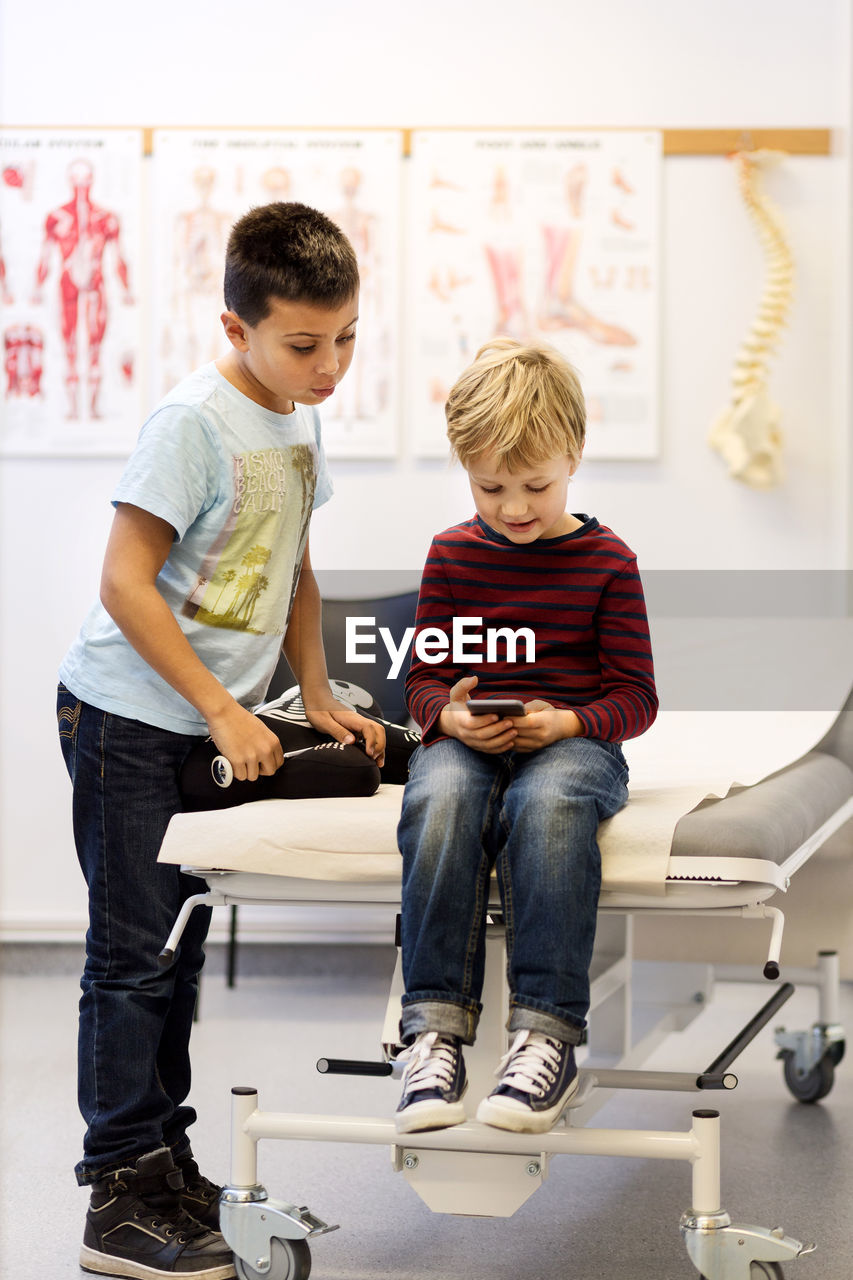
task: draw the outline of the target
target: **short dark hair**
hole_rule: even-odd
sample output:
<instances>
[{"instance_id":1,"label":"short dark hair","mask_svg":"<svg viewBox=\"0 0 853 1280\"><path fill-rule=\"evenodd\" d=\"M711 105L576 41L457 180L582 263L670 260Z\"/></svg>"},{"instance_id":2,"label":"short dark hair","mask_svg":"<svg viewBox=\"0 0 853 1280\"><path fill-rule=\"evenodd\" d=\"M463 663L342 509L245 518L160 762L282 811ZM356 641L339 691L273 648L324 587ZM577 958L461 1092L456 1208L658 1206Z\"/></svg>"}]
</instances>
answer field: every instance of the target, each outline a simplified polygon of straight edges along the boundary
<instances>
[{"instance_id":1,"label":"short dark hair","mask_svg":"<svg viewBox=\"0 0 853 1280\"><path fill-rule=\"evenodd\" d=\"M252 209L233 225L227 245L224 284L225 306L252 327L270 314L272 298L332 307L340 307L357 292L359 285L358 265L352 245L342 230L322 212L296 202L275 202Z\"/></svg>"}]
</instances>

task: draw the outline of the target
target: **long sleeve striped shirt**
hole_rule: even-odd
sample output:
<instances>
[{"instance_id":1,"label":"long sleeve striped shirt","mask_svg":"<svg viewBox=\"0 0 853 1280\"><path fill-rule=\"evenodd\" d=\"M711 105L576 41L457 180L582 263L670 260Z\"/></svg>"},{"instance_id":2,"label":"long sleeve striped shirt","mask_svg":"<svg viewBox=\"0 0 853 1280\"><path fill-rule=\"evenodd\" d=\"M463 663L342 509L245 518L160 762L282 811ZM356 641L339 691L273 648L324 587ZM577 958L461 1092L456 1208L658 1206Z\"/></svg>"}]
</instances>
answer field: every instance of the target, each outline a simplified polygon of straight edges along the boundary
<instances>
[{"instance_id":1,"label":"long sleeve striped shirt","mask_svg":"<svg viewBox=\"0 0 853 1280\"><path fill-rule=\"evenodd\" d=\"M412 716L421 727L427 744L443 736L436 722L454 684L464 676L477 675L476 697L541 698L561 709L572 709L582 722L586 736L616 743L640 735L654 722L658 706L645 601L635 555L620 538L594 518L579 516L582 526L569 534L522 545L512 542L475 517L434 537L421 580L411 666L406 681L406 696Z\"/></svg>"}]
</instances>

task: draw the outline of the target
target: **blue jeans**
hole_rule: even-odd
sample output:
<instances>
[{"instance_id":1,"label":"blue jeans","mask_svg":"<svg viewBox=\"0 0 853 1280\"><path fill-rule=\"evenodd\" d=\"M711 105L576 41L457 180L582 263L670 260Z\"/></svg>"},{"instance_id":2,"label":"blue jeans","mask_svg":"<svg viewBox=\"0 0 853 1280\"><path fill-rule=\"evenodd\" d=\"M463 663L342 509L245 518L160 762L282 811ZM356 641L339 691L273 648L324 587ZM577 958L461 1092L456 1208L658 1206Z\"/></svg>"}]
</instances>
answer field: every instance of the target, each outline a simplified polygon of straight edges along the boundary
<instances>
[{"instance_id":1,"label":"blue jeans","mask_svg":"<svg viewBox=\"0 0 853 1280\"><path fill-rule=\"evenodd\" d=\"M157 864L157 856L169 819L181 809L177 774L197 737L178 734L104 712L80 701L60 684L57 703L60 743L73 787L73 824L77 855L89 889L89 920L79 1017L78 1062L78 1103L87 1125L83 1159L76 1167L78 1183L88 1184L106 1171L166 1144L178 1155L190 1148L186 1131L197 1115L184 1102L190 1090L189 1040L211 910L198 907L192 914L173 962L162 970L157 959L184 900L199 889L199 883L173 866Z\"/></svg>"},{"instance_id":2,"label":"blue jeans","mask_svg":"<svg viewBox=\"0 0 853 1280\"><path fill-rule=\"evenodd\" d=\"M581 1040L589 1005L589 978L601 877L597 830L600 822L616 813L627 801L627 767L619 745L581 737L558 741L536 752L495 755L474 751L450 738L419 748L412 757L397 837L403 857L402 952L405 989L401 1027L406 1042L422 1030L438 1030L473 1044L480 1012L485 960L485 922L491 872L496 871L506 927L510 997L509 1030L534 1029L576 1045Z\"/></svg>"}]
</instances>

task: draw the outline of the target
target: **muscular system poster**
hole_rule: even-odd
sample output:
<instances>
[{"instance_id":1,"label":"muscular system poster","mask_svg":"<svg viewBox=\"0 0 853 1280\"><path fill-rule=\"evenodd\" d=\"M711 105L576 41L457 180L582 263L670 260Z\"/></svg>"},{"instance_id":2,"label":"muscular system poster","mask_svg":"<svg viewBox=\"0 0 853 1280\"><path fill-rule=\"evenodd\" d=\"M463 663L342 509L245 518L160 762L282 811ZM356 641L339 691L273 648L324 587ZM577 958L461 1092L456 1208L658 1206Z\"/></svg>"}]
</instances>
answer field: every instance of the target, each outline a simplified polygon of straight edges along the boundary
<instances>
[{"instance_id":1,"label":"muscular system poster","mask_svg":"<svg viewBox=\"0 0 853 1280\"><path fill-rule=\"evenodd\" d=\"M140 215L142 136L137 130L4 130L0 130L0 339L3 355L3 389L0 401L0 450L7 456L126 454L133 446L141 421L141 331L139 299L141 264Z\"/></svg>"}]
</instances>

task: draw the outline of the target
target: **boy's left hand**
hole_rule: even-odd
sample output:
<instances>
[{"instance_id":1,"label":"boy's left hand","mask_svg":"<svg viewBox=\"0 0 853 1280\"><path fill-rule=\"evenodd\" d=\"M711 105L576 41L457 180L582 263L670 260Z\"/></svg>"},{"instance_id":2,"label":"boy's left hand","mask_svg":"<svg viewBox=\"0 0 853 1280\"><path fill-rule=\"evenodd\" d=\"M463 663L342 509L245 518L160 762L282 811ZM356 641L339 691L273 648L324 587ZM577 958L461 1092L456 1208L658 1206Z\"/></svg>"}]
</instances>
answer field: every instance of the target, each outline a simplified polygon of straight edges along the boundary
<instances>
[{"instance_id":1,"label":"boy's left hand","mask_svg":"<svg viewBox=\"0 0 853 1280\"><path fill-rule=\"evenodd\" d=\"M305 707L305 714L313 728L332 737L337 741L346 744L353 744L358 736L363 737L365 753L381 768L384 763L385 747L385 731L383 726L372 720L362 716L352 708L332 698L330 705L321 709Z\"/></svg>"},{"instance_id":2,"label":"boy's left hand","mask_svg":"<svg viewBox=\"0 0 853 1280\"><path fill-rule=\"evenodd\" d=\"M572 711L558 709L540 698L526 703L526 715L522 718L514 718L513 724L517 732L516 738L512 745L516 752L532 752L561 739L583 735L582 723Z\"/></svg>"}]
</instances>

